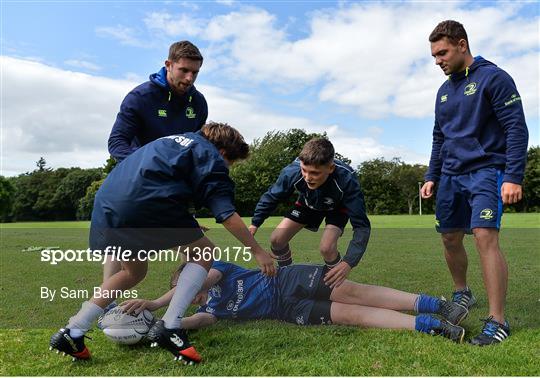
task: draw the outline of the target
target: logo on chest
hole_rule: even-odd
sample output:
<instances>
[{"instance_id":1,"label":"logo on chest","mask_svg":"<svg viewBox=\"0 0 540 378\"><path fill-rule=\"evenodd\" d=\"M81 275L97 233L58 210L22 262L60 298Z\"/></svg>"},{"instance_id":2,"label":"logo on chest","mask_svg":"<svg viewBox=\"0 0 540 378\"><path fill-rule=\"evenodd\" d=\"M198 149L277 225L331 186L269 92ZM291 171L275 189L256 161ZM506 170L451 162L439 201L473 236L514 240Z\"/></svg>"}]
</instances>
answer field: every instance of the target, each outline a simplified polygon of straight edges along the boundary
<instances>
[{"instance_id":1,"label":"logo on chest","mask_svg":"<svg viewBox=\"0 0 540 378\"><path fill-rule=\"evenodd\" d=\"M192 119L196 117L196 114L193 108L193 107L190 106L186 108L186 110L185 114L187 118Z\"/></svg>"},{"instance_id":2,"label":"logo on chest","mask_svg":"<svg viewBox=\"0 0 540 378\"><path fill-rule=\"evenodd\" d=\"M475 94L477 90L477 83L473 82L472 82L465 86L464 93L464 95L469 96Z\"/></svg>"}]
</instances>

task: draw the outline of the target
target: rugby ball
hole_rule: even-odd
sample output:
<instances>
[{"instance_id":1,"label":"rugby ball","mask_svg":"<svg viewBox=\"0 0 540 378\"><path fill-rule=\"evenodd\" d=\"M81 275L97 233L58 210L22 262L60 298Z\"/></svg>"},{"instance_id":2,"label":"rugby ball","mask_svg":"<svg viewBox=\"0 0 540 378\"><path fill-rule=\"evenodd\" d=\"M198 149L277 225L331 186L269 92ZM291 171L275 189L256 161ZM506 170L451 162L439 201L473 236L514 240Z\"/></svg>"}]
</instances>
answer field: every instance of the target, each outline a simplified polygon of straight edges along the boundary
<instances>
[{"instance_id":1,"label":"rugby ball","mask_svg":"<svg viewBox=\"0 0 540 378\"><path fill-rule=\"evenodd\" d=\"M101 322L101 328L108 339L116 343L130 345L140 342L145 336L155 321L153 314L146 309L137 315L124 313L122 307L118 306L105 313Z\"/></svg>"}]
</instances>

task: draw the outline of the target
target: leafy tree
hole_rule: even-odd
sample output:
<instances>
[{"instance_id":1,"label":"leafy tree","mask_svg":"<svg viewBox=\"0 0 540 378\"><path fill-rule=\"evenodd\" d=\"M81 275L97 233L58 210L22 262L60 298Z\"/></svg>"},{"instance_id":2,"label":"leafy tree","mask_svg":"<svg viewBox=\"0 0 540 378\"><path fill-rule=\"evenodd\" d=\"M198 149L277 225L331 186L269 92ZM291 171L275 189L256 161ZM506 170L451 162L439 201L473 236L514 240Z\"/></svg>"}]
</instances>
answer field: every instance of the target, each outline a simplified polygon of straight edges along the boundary
<instances>
[{"instance_id":1,"label":"leafy tree","mask_svg":"<svg viewBox=\"0 0 540 378\"><path fill-rule=\"evenodd\" d=\"M89 220L91 217L91 213L92 213L95 196L101 185L105 179L104 178L93 182L87 187L86 191L85 196L80 199L77 210L77 220Z\"/></svg>"},{"instance_id":2,"label":"leafy tree","mask_svg":"<svg viewBox=\"0 0 540 378\"><path fill-rule=\"evenodd\" d=\"M523 200L512 206L510 208L517 211L536 212L540 211L540 146L534 146L529 148L527 155L527 163L522 188L523 186Z\"/></svg>"},{"instance_id":3,"label":"leafy tree","mask_svg":"<svg viewBox=\"0 0 540 378\"><path fill-rule=\"evenodd\" d=\"M13 201L15 192L15 188L8 178L3 177L5 176L0 176L0 221L4 222L10 220L11 213L13 205Z\"/></svg>"},{"instance_id":4,"label":"leafy tree","mask_svg":"<svg viewBox=\"0 0 540 378\"><path fill-rule=\"evenodd\" d=\"M38 171L42 171L41 172L48 170L51 170L51 168L46 168L46 161L43 157L39 157L41 158L36 162L36 166L38 167Z\"/></svg>"},{"instance_id":5,"label":"leafy tree","mask_svg":"<svg viewBox=\"0 0 540 378\"><path fill-rule=\"evenodd\" d=\"M45 205L48 201L44 198L54 196L54 184L53 180L49 179L52 175L50 171L37 169L33 172L19 175L14 181L15 190L15 194L13 206L13 211L14 219L18 221L28 221L33 220L48 219L50 215L48 210Z\"/></svg>"},{"instance_id":6,"label":"leafy tree","mask_svg":"<svg viewBox=\"0 0 540 378\"><path fill-rule=\"evenodd\" d=\"M90 183L102 177L102 169L91 169L85 170L77 168L42 169L38 168L32 172L22 174L12 179L15 190L12 211L14 219L19 221L42 220L64 220L75 219L76 213L80 198L84 196Z\"/></svg>"},{"instance_id":7,"label":"leafy tree","mask_svg":"<svg viewBox=\"0 0 540 378\"><path fill-rule=\"evenodd\" d=\"M358 167L359 178L365 199L367 212L371 214L396 214L400 213L399 188L392 175L396 167L401 163L397 157L392 160L386 160L382 158L378 158L361 163Z\"/></svg>"},{"instance_id":8,"label":"leafy tree","mask_svg":"<svg viewBox=\"0 0 540 378\"><path fill-rule=\"evenodd\" d=\"M99 180L104 176L101 168L85 169L75 168L64 177L60 182L53 196L52 201L56 209L56 219L75 219L79 205L79 201L85 196L87 189L94 181Z\"/></svg>"},{"instance_id":9,"label":"leafy tree","mask_svg":"<svg viewBox=\"0 0 540 378\"><path fill-rule=\"evenodd\" d=\"M424 181L423 177L428 167L421 165L410 165L399 161L392 174L400 193L400 199L406 201L409 215L413 215L413 209L417 203L417 200L419 196L419 190L418 183Z\"/></svg>"},{"instance_id":10,"label":"leafy tree","mask_svg":"<svg viewBox=\"0 0 540 378\"><path fill-rule=\"evenodd\" d=\"M405 163L398 158L394 158L391 160L386 160L382 158L378 158L364 162L358 166L359 177L364 194L368 213L373 214L401 214L405 213L412 214L418 212L418 196L419 194L418 183L424 181L423 177L427 169L425 165L412 165ZM423 212L428 213L434 212L433 203L433 199L422 200L422 206Z\"/></svg>"},{"instance_id":11,"label":"leafy tree","mask_svg":"<svg viewBox=\"0 0 540 378\"><path fill-rule=\"evenodd\" d=\"M95 195L103 181L105 174L115 166L114 160L109 158L103 168L92 169L66 168L53 169L47 168L45 159L41 158L36 164L37 169L8 179L0 175L0 220L37 220L90 219ZM306 141L314 137L326 136L323 134L309 134L299 128L286 131L276 131L267 133L263 138L255 140L251 147L251 155L247 160L232 167L231 176L236 184L236 203L238 212L245 216L251 215L261 195L274 183L282 169L297 157ZM359 180L365 197L367 210L369 214L386 214L415 213L418 209L418 182L422 182L427 166L406 164L397 157L391 160L375 159L361 163L358 167ZM523 185L524 195L523 201L508 207L510 211L540 211L540 147L536 146L528 149L528 158ZM422 200L423 211L427 213L434 211L434 199ZM288 209L294 200L294 196L279 206L276 212L281 214ZM350 160L336 153L336 157L350 164ZM210 216L208 212L199 212L198 216Z\"/></svg>"},{"instance_id":12,"label":"leafy tree","mask_svg":"<svg viewBox=\"0 0 540 378\"><path fill-rule=\"evenodd\" d=\"M34 177L40 184L38 196L32 209L39 219L56 220L67 220L71 219L65 215L65 208L56 197L56 193L64 178L69 175L69 173L78 168L59 168L55 170L35 171Z\"/></svg>"},{"instance_id":13,"label":"leafy tree","mask_svg":"<svg viewBox=\"0 0 540 378\"><path fill-rule=\"evenodd\" d=\"M104 165L103 172L106 175L108 175L117 164L117 161L111 156L109 156L109 157Z\"/></svg>"}]
</instances>

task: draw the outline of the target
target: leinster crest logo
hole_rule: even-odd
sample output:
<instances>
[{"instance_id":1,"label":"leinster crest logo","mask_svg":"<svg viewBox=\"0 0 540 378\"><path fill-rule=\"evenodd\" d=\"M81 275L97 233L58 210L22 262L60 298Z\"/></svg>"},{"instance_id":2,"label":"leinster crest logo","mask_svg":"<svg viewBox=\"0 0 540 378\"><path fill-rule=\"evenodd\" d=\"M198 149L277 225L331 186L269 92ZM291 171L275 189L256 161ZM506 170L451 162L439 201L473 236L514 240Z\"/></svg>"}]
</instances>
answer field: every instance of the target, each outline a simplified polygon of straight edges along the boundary
<instances>
[{"instance_id":1,"label":"leinster crest logo","mask_svg":"<svg viewBox=\"0 0 540 378\"><path fill-rule=\"evenodd\" d=\"M465 85L464 94L464 95L469 96L475 94L477 89L477 85L475 82L471 82L473 83L469 83L466 87Z\"/></svg>"},{"instance_id":2,"label":"leinster crest logo","mask_svg":"<svg viewBox=\"0 0 540 378\"><path fill-rule=\"evenodd\" d=\"M493 210L486 208L487 209L483 209L480 213L480 217L481 219L490 220L492 219L494 215L493 214Z\"/></svg>"},{"instance_id":3,"label":"leinster crest logo","mask_svg":"<svg viewBox=\"0 0 540 378\"><path fill-rule=\"evenodd\" d=\"M192 119L196 117L196 114L193 108L193 107L189 106L191 107L187 107L186 110L185 114L187 118Z\"/></svg>"}]
</instances>

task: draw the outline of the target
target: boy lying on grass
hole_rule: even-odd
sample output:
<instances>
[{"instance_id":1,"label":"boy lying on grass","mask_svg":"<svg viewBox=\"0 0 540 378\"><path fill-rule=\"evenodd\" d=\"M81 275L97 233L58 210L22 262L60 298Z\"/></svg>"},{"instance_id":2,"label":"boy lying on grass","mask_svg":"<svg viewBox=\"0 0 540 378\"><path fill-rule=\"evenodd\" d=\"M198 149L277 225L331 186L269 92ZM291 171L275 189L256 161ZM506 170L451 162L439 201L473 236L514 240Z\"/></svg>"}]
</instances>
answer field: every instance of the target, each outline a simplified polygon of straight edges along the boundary
<instances>
[{"instance_id":1,"label":"boy lying on grass","mask_svg":"<svg viewBox=\"0 0 540 378\"><path fill-rule=\"evenodd\" d=\"M229 263L214 261L201 290L196 296L193 303L201 305L195 314L182 319L181 324L182 329L197 329L214 324L220 319L254 320L259 319L276 319L303 325L339 324L375 328L408 329L445 337L459 343L463 341L465 330L458 325L468 314L468 310L464 306L422 294L413 294L385 287L362 284L347 280L341 285L332 289L324 283L323 277L328 268L320 265L291 265L279 268L276 277L264 276L259 269L248 269ZM167 305L172 298L177 278L183 268L183 264L171 277L171 290L155 300L137 299L128 300L122 303L125 312L138 314L145 309L153 311ZM406 314L399 311L415 311L417 316Z\"/></svg>"}]
</instances>

